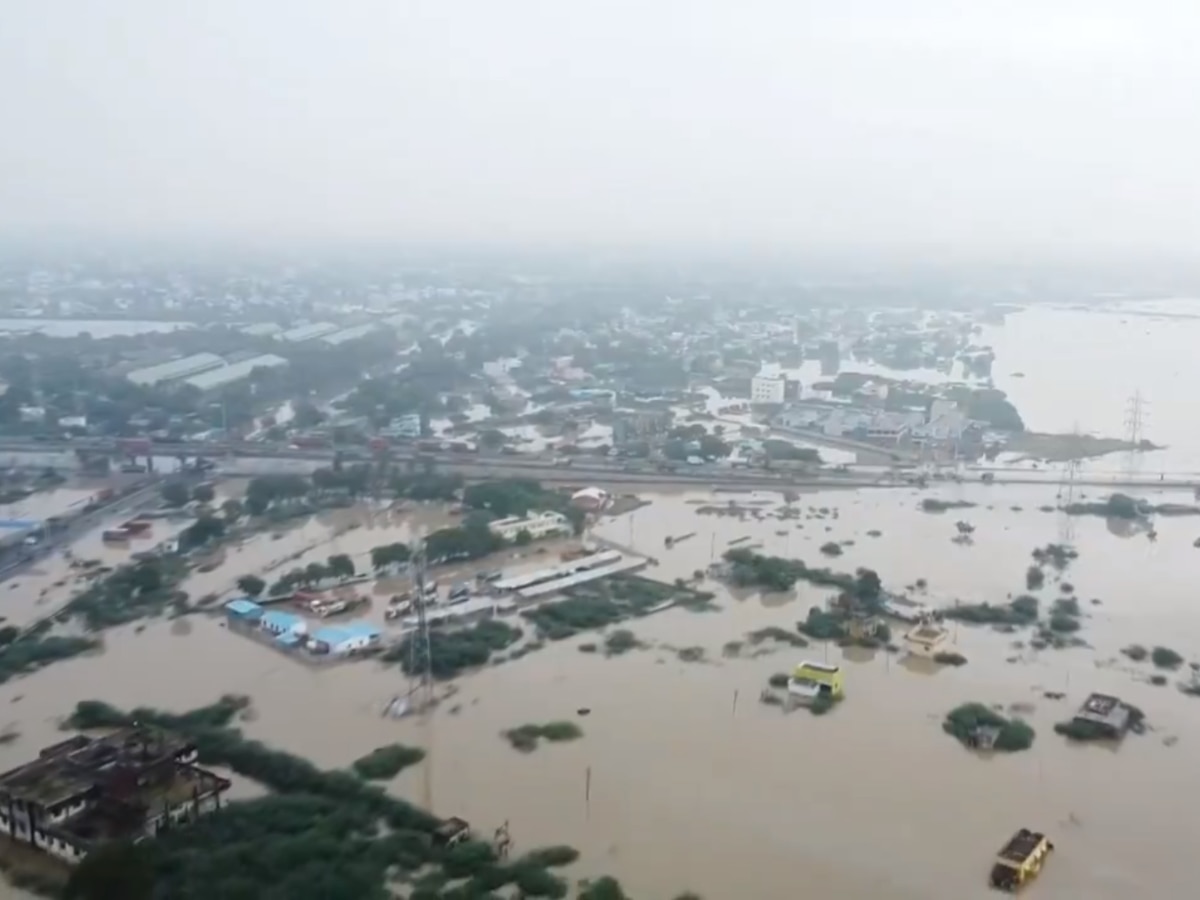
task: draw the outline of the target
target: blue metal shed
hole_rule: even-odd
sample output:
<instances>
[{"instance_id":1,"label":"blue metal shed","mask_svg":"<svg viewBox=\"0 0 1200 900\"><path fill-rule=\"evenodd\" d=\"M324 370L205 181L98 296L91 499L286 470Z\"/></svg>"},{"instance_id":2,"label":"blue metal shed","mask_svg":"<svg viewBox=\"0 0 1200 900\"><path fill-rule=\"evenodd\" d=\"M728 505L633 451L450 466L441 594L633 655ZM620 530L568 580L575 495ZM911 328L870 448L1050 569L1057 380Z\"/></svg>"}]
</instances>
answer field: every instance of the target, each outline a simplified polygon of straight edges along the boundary
<instances>
[{"instance_id":1,"label":"blue metal shed","mask_svg":"<svg viewBox=\"0 0 1200 900\"><path fill-rule=\"evenodd\" d=\"M232 617L251 621L260 619L265 614L262 606L248 598L239 598L229 601L225 606L226 613Z\"/></svg>"},{"instance_id":2,"label":"blue metal shed","mask_svg":"<svg viewBox=\"0 0 1200 900\"><path fill-rule=\"evenodd\" d=\"M281 611L273 610L263 613L260 620L263 628L268 631L277 634L282 634L292 632L303 632L305 628L305 620L297 615Z\"/></svg>"}]
</instances>

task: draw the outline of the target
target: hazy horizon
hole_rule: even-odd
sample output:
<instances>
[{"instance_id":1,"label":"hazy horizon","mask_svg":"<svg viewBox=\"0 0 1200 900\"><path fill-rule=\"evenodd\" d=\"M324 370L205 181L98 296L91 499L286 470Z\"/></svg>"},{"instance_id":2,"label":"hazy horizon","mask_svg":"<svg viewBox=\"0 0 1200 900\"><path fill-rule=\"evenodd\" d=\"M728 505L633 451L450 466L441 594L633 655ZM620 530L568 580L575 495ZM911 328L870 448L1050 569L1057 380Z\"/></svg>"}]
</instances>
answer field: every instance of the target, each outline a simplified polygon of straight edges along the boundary
<instances>
[{"instance_id":1,"label":"hazy horizon","mask_svg":"<svg viewBox=\"0 0 1200 900\"><path fill-rule=\"evenodd\" d=\"M10 0L0 35L0 114L8 127L0 149L0 235L242 241L308 241L626 248L718 248L770 254L875 254L926 259L1186 259L1200 230L1200 184L1191 172L1200 151L1200 113L1190 95L1200 70L1188 42L1200 24L1200 9L1180 3L1060 2L1052 10L1027 0L987 7L929 0L682 2L484 0L210 3L195 7L138 0L76 5Z\"/></svg>"}]
</instances>

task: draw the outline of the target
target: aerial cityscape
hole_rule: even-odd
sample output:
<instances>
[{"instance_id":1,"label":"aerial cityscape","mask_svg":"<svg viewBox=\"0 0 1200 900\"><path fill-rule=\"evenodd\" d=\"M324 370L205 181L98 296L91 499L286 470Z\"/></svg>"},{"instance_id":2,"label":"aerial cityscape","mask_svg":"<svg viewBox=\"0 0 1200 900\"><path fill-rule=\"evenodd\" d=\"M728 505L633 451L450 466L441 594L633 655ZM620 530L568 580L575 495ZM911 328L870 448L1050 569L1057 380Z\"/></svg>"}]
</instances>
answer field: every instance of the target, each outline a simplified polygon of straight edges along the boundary
<instances>
[{"instance_id":1,"label":"aerial cityscape","mask_svg":"<svg viewBox=\"0 0 1200 900\"><path fill-rule=\"evenodd\" d=\"M15 0L0 36L0 111L13 127L0 158L0 900L792 900L967 900L1007 893L1056 900L1194 896L1191 750L1200 744L1200 437L1190 392L1200 339L1195 107L1189 89L1200 10L1141 11L1115 1L952 9L936 0L653 4L374 0L183 7L130 0L62 13Z\"/></svg>"}]
</instances>

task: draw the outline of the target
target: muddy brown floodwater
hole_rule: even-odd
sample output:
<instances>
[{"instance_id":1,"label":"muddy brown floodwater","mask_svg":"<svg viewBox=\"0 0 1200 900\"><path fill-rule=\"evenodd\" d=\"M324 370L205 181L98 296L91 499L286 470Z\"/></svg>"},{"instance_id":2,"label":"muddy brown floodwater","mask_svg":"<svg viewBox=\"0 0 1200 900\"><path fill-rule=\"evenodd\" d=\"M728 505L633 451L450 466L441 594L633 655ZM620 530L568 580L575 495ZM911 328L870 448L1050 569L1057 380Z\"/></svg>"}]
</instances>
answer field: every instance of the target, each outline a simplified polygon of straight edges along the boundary
<instances>
[{"instance_id":1,"label":"muddy brown floodwater","mask_svg":"<svg viewBox=\"0 0 1200 900\"><path fill-rule=\"evenodd\" d=\"M711 582L721 610L702 614L670 609L629 626L651 647L611 659L577 650L585 635L459 679L456 694L425 721L384 719L380 710L405 685L401 672L370 662L311 669L230 632L215 617L193 616L181 630L164 621L109 632L105 651L0 686L0 729L17 729L21 739L0 748L0 767L17 765L56 738L59 718L85 697L185 710L232 691L252 695L255 713L245 733L328 766L343 766L378 745L397 740L427 747L429 760L395 779L392 791L489 829L508 819L516 849L567 842L583 851L572 875L615 874L635 897L668 898L688 888L710 899L826 896L858 900L967 900L992 896L984 883L994 854L1015 828L1048 831L1058 848L1033 892L1055 900L1191 896L1196 869L1192 837L1200 827L1192 749L1200 742L1200 700L1149 683L1150 665L1130 663L1117 652L1128 643L1172 646L1190 660L1200 660L1200 613L1193 592L1200 518L1160 519L1156 542L1087 517L1071 522L1079 557L1065 573L1084 609L1083 648L1037 651L1012 646L1021 636L961 626L955 638L969 665L931 670L890 654L817 645L744 658L723 659L722 645L766 625L790 628L829 593L804 585L785 595L732 594ZM941 496L980 504L939 514L923 513L912 490L802 494L793 518L779 518L780 495L656 494L647 507L600 522L594 534L658 559L645 574L665 580L691 576L735 542L841 570L870 565L894 589L928 579L924 602L995 600L1022 593L1031 550L1067 535L1063 519L1038 508L1055 502L1052 489L947 487ZM350 510L254 539L186 586L193 596L228 590L238 575L405 539L415 517L435 528L440 514L432 508L409 516ZM943 713L969 699L1024 709L1039 734L1031 752L980 759L940 731ZM825 717L785 713L757 702L767 677L806 657L841 661L846 666L846 700ZM1070 746L1051 730L1091 691L1112 692L1145 710L1152 730L1113 749ZM584 739L520 755L499 734L517 724L574 718L585 706ZM36 607L26 594L42 582L22 578L20 588L0 595L15 608ZM703 646L707 662L682 663L673 648ZM952 543L960 518L976 526L971 546ZM843 555L829 561L817 549L829 541L846 542ZM753 513L715 516L732 499ZM1040 593L1046 605L1059 595L1052 577ZM696 535L667 549L666 536Z\"/></svg>"}]
</instances>

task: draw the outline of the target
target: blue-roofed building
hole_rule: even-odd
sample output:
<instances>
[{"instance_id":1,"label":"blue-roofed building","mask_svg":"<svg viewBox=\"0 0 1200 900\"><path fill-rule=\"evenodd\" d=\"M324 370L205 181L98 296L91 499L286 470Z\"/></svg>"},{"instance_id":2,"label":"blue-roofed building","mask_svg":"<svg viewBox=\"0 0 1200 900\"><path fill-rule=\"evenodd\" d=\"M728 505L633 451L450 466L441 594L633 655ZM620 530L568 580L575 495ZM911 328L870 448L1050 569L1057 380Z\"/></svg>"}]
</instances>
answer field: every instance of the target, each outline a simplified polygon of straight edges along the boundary
<instances>
[{"instance_id":1,"label":"blue-roofed building","mask_svg":"<svg viewBox=\"0 0 1200 900\"><path fill-rule=\"evenodd\" d=\"M260 619L261 627L266 631L272 634L280 635L292 633L302 635L306 632L307 628L306 620L298 615L276 610L271 610L263 613Z\"/></svg>"},{"instance_id":2,"label":"blue-roofed building","mask_svg":"<svg viewBox=\"0 0 1200 900\"><path fill-rule=\"evenodd\" d=\"M298 647L302 644L304 639L302 635L295 632L289 632L276 635L274 642L278 645L288 649L293 649Z\"/></svg>"},{"instance_id":3,"label":"blue-roofed building","mask_svg":"<svg viewBox=\"0 0 1200 900\"><path fill-rule=\"evenodd\" d=\"M314 653L327 653L333 655L343 655L362 651L378 645L382 637L381 629L367 622L350 622L339 625L322 628L311 635L310 647Z\"/></svg>"},{"instance_id":4,"label":"blue-roofed building","mask_svg":"<svg viewBox=\"0 0 1200 900\"><path fill-rule=\"evenodd\" d=\"M229 601L224 607L227 615L232 619L247 622L256 622L260 620L264 613L263 607L246 596Z\"/></svg>"}]
</instances>

